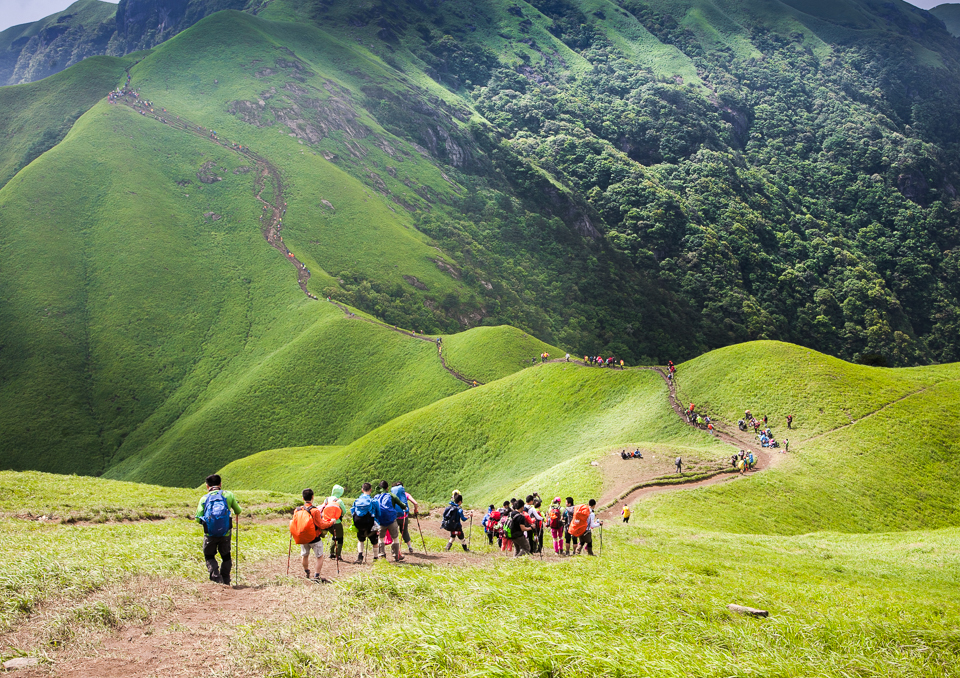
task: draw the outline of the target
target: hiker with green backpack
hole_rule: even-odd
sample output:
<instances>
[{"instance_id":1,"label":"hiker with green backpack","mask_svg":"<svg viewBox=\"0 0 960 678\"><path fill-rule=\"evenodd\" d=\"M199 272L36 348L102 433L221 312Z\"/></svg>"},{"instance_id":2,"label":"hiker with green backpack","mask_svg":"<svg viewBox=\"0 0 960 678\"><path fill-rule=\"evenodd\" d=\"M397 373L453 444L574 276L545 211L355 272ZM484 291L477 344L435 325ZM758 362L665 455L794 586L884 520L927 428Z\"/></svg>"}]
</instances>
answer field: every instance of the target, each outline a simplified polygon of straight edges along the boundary
<instances>
[{"instance_id":1,"label":"hiker with green backpack","mask_svg":"<svg viewBox=\"0 0 960 678\"><path fill-rule=\"evenodd\" d=\"M445 552L451 549L455 539L459 539L462 547L465 552L469 551L468 546L464 540L464 534L462 524L463 521L467 521L472 515L472 513L468 514L463 511L462 506L463 498L458 492L454 492L451 501L442 515L441 529L450 533L449 540L445 547Z\"/></svg>"},{"instance_id":2,"label":"hiker with green backpack","mask_svg":"<svg viewBox=\"0 0 960 678\"><path fill-rule=\"evenodd\" d=\"M206 478L207 493L200 499L195 518L204 527L203 553L210 580L227 586L231 583L230 575L232 567L231 542L233 518L231 514L236 515L238 526L241 509L232 492L222 490L221 476L213 474ZM218 552L222 561L219 565L216 559Z\"/></svg>"},{"instance_id":3,"label":"hiker with green backpack","mask_svg":"<svg viewBox=\"0 0 960 678\"><path fill-rule=\"evenodd\" d=\"M342 520L346 513L346 507L341 498L344 492L344 488L339 485L335 485L332 489L332 495L327 499L326 503L331 504L336 504L340 509L341 518L337 519L333 526L329 532L331 536L330 557L331 561L343 561L342 555L342 551L344 540L344 529Z\"/></svg>"}]
</instances>

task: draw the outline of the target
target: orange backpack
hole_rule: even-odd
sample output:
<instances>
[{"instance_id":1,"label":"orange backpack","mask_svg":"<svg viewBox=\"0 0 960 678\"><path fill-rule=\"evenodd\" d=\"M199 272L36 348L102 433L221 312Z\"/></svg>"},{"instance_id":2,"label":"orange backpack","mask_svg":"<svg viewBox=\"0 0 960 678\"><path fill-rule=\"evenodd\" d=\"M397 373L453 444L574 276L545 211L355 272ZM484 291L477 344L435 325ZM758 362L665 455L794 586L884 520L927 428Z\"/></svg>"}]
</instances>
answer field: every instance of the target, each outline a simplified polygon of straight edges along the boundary
<instances>
[{"instance_id":1,"label":"orange backpack","mask_svg":"<svg viewBox=\"0 0 960 678\"><path fill-rule=\"evenodd\" d=\"M319 532L314 522L312 511L318 509L314 506L302 506L297 508L294 512L289 529L295 543L302 545L311 543L316 540Z\"/></svg>"},{"instance_id":2,"label":"orange backpack","mask_svg":"<svg viewBox=\"0 0 960 678\"><path fill-rule=\"evenodd\" d=\"M325 502L321 508L321 517L319 523L319 531L325 531L331 528L342 516L342 512L335 497L330 497Z\"/></svg>"},{"instance_id":3,"label":"orange backpack","mask_svg":"<svg viewBox=\"0 0 960 678\"><path fill-rule=\"evenodd\" d=\"M582 536L587 530L589 524L590 510L588 505L583 504L575 507L568 531L571 536L578 537Z\"/></svg>"}]
</instances>

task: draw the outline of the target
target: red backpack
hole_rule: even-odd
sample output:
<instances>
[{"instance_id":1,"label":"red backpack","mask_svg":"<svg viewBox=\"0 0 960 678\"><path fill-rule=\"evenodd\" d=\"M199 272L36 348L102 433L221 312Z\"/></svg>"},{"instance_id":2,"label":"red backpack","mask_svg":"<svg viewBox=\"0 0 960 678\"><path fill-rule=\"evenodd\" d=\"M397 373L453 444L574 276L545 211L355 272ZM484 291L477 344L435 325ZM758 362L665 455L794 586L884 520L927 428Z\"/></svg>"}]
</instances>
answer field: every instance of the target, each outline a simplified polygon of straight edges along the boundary
<instances>
[{"instance_id":1,"label":"red backpack","mask_svg":"<svg viewBox=\"0 0 960 678\"><path fill-rule=\"evenodd\" d=\"M583 535L587 530L589 524L590 510L588 505L584 504L575 507L570 525L568 531L571 536L578 537Z\"/></svg>"},{"instance_id":2,"label":"red backpack","mask_svg":"<svg viewBox=\"0 0 960 678\"><path fill-rule=\"evenodd\" d=\"M559 507L555 506L550 509L548 514L549 520L549 525L551 529L560 529L561 525L562 525L561 512Z\"/></svg>"},{"instance_id":3,"label":"red backpack","mask_svg":"<svg viewBox=\"0 0 960 678\"><path fill-rule=\"evenodd\" d=\"M312 514L312 510L319 510L314 506L301 506L295 510L289 527L290 533L294 541L299 545L309 544L316 540L319 532L315 524Z\"/></svg>"}]
</instances>

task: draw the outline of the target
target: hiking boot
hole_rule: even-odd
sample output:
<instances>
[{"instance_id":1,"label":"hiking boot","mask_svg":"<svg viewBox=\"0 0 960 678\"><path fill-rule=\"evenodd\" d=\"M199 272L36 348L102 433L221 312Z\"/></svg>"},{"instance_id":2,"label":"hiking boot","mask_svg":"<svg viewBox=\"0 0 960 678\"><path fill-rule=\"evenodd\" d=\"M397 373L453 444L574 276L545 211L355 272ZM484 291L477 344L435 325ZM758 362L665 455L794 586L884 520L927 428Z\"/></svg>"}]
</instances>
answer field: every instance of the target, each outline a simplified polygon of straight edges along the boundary
<instances>
[{"instance_id":1,"label":"hiking boot","mask_svg":"<svg viewBox=\"0 0 960 678\"><path fill-rule=\"evenodd\" d=\"M361 564L365 561L364 560L363 554L357 554L356 564Z\"/></svg>"},{"instance_id":2,"label":"hiking boot","mask_svg":"<svg viewBox=\"0 0 960 678\"><path fill-rule=\"evenodd\" d=\"M395 557L395 562L400 562L406 559L404 557L403 554L397 553Z\"/></svg>"},{"instance_id":3,"label":"hiking boot","mask_svg":"<svg viewBox=\"0 0 960 678\"><path fill-rule=\"evenodd\" d=\"M309 570L305 570L305 577L308 579L312 578L311 577L310 572Z\"/></svg>"},{"instance_id":4,"label":"hiking boot","mask_svg":"<svg viewBox=\"0 0 960 678\"><path fill-rule=\"evenodd\" d=\"M465 552L469 552L469 549L467 545L466 544L462 544L463 551Z\"/></svg>"},{"instance_id":5,"label":"hiking boot","mask_svg":"<svg viewBox=\"0 0 960 678\"><path fill-rule=\"evenodd\" d=\"M450 551L452 546L452 542L449 542L445 545L444 550L446 551Z\"/></svg>"},{"instance_id":6,"label":"hiking boot","mask_svg":"<svg viewBox=\"0 0 960 678\"><path fill-rule=\"evenodd\" d=\"M411 544L408 544L408 552L409 554L413 554L415 553L414 549Z\"/></svg>"}]
</instances>

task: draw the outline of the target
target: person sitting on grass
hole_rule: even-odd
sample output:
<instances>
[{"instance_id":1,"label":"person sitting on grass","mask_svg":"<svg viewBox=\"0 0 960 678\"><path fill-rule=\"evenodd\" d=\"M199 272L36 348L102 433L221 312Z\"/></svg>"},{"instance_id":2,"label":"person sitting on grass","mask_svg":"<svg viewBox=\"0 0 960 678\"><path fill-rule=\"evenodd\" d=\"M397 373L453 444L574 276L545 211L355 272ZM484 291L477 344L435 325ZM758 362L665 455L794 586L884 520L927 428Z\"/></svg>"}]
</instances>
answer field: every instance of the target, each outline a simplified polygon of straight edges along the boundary
<instances>
[{"instance_id":1,"label":"person sitting on grass","mask_svg":"<svg viewBox=\"0 0 960 678\"><path fill-rule=\"evenodd\" d=\"M232 567L231 542L233 519L230 512L238 517L242 511L232 492L221 490L221 477L217 474L212 474L206 478L207 493L200 499L195 518L204 528L203 553L210 580L228 586L232 583L230 576ZM216 554L220 554L221 562L218 566Z\"/></svg>"}]
</instances>

